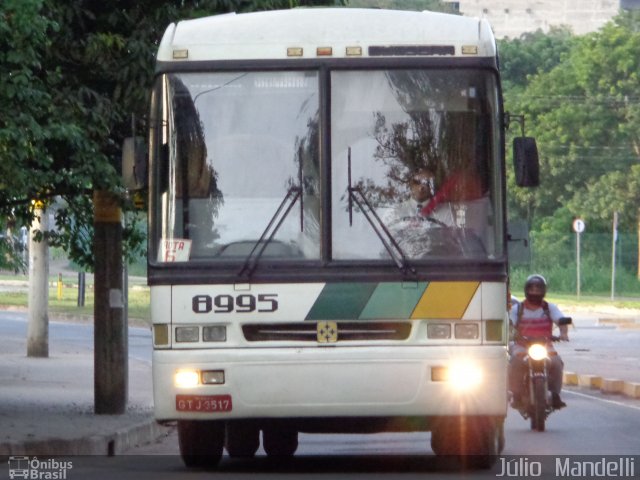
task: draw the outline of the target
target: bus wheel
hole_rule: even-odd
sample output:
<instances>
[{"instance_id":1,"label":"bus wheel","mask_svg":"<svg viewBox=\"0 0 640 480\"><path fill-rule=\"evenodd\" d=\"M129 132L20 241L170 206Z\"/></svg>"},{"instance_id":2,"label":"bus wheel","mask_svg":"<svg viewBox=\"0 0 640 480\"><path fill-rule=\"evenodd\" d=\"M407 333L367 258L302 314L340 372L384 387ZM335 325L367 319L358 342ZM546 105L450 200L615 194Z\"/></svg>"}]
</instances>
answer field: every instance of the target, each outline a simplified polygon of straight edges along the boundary
<instances>
[{"instance_id":1,"label":"bus wheel","mask_svg":"<svg viewBox=\"0 0 640 480\"><path fill-rule=\"evenodd\" d=\"M470 466L476 468L489 468L495 464L497 457L504 446L504 440L503 419L488 417L448 417L437 420L432 429L431 436L431 442L432 450L439 456L456 456L460 458L464 466Z\"/></svg>"},{"instance_id":2,"label":"bus wheel","mask_svg":"<svg viewBox=\"0 0 640 480\"><path fill-rule=\"evenodd\" d=\"M298 445L298 432L295 430L290 428L277 426L271 426L263 429L263 447L268 456L272 457L277 456L282 456L289 457L294 455Z\"/></svg>"},{"instance_id":3,"label":"bus wheel","mask_svg":"<svg viewBox=\"0 0 640 480\"><path fill-rule=\"evenodd\" d=\"M220 460L222 455L224 443L224 423L219 421L191 421L184 420L178 422L178 436L180 453L184 463L187 467L202 468L212 468L216 467Z\"/></svg>"},{"instance_id":4,"label":"bus wheel","mask_svg":"<svg viewBox=\"0 0 640 480\"><path fill-rule=\"evenodd\" d=\"M225 447L230 457L239 458L252 458L258 449L260 444L260 440L259 435L260 431L258 426L254 422L241 420L231 420L226 423Z\"/></svg>"}]
</instances>

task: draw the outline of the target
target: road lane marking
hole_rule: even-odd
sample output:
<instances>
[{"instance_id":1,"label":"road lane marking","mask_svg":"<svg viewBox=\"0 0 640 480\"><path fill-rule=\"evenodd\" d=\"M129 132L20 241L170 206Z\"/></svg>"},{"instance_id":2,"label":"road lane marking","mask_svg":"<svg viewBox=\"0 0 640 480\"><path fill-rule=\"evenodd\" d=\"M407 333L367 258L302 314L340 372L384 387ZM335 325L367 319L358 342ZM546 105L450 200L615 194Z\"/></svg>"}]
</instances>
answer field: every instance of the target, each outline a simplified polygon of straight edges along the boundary
<instances>
[{"instance_id":1,"label":"road lane marking","mask_svg":"<svg viewBox=\"0 0 640 480\"><path fill-rule=\"evenodd\" d=\"M565 393L567 393L588 398L611 404L625 407L640 411L640 406L630 405L622 402L611 400L601 398L591 395L577 392L569 390L564 390Z\"/></svg>"}]
</instances>

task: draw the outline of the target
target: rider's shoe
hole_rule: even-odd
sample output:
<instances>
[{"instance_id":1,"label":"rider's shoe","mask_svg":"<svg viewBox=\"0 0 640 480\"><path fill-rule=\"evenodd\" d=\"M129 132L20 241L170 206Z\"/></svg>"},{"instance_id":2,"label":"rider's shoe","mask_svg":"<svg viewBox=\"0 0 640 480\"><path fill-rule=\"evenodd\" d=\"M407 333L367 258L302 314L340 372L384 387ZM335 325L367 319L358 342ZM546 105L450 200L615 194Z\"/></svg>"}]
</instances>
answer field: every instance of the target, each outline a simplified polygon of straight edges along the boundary
<instances>
[{"instance_id":1,"label":"rider's shoe","mask_svg":"<svg viewBox=\"0 0 640 480\"><path fill-rule=\"evenodd\" d=\"M558 393L552 393L552 405L554 409L560 409L567 406L567 404L563 401Z\"/></svg>"}]
</instances>

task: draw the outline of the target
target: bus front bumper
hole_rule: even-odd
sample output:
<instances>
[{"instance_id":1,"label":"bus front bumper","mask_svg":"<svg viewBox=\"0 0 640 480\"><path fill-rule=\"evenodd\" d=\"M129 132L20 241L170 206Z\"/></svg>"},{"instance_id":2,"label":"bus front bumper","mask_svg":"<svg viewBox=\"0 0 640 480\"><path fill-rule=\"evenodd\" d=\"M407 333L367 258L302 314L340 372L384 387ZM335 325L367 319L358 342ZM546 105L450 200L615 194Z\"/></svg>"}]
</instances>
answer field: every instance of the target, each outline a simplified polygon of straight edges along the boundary
<instances>
[{"instance_id":1,"label":"bus front bumper","mask_svg":"<svg viewBox=\"0 0 640 480\"><path fill-rule=\"evenodd\" d=\"M154 350L153 362L155 416L158 420L193 419L278 418L442 416L475 415L505 416L507 407L507 357L505 348L500 346L397 347L283 348L220 349L210 350Z\"/></svg>"}]
</instances>

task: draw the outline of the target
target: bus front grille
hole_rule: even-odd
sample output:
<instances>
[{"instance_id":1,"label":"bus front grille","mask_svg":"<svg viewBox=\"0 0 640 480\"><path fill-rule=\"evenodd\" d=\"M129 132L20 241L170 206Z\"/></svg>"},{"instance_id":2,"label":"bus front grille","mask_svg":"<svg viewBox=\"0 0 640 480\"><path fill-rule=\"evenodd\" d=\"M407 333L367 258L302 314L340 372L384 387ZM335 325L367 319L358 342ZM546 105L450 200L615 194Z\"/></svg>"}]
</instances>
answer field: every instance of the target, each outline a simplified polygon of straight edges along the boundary
<instances>
[{"instance_id":1,"label":"bus front grille","mask_svg":"<svg viewBox=\"0 0 640 480\"><path fill-rule=\"evenodd\" d=\"M411 331L411 322L365 322L334 322L336 329L335 336L327 342L320 339L321 331L319 325L327 322L306 322L262 324L245 324L242 328L245 339L250 342L271 341L289 341L330 343L346 341L402 340L406 340L409 336Z\"/></svg>"}]
</instances>

